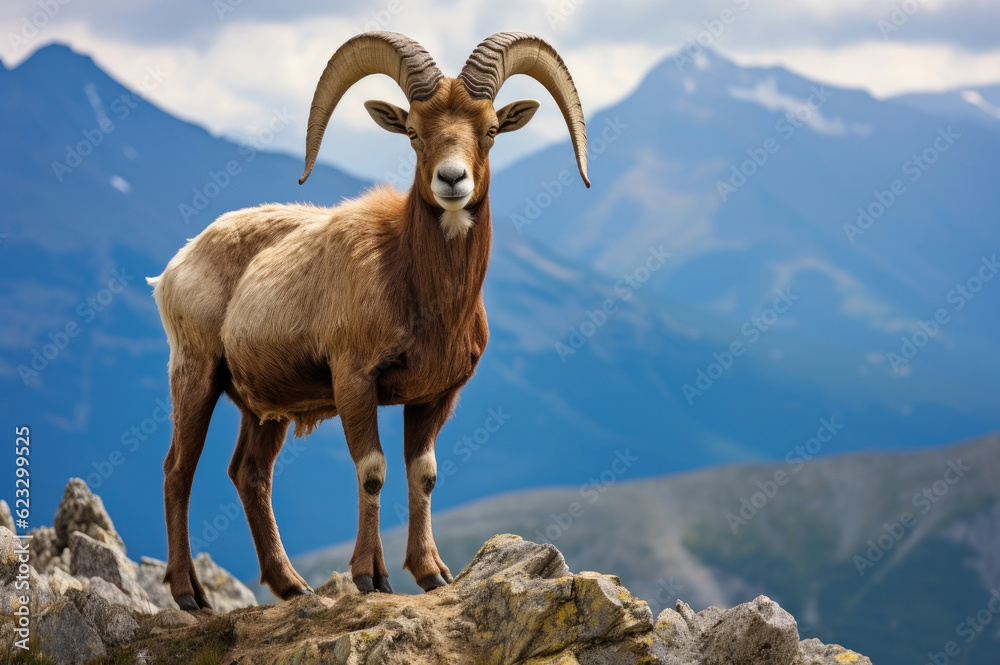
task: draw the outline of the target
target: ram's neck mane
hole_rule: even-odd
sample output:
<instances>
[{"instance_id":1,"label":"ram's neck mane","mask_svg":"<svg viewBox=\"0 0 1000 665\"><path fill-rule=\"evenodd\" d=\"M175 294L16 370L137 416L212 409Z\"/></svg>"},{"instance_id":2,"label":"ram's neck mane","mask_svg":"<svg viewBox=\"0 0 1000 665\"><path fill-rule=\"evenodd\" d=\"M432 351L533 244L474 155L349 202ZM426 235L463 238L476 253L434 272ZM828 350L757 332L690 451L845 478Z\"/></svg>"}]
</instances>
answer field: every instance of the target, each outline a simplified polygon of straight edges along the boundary
<instances>
[{"instance_id":1,"label":"ram's neck mane","mask_svg":"<svg viewBox=\"0 0 1000 665\"><path fill-rule=\"evenodd\" d=\"M488 195L480 202L469 209L474 223L466 232L446 240L439 221L442 211L426 203L414 189L410 189L405 205L407 211L401 231L401 251L406 253L408 266L406 280L409 292L411 320L417 326L444 326L455 331L471 324L479 302L489 260L491 237L491 222Z\"/></svg>"}]
</instances>

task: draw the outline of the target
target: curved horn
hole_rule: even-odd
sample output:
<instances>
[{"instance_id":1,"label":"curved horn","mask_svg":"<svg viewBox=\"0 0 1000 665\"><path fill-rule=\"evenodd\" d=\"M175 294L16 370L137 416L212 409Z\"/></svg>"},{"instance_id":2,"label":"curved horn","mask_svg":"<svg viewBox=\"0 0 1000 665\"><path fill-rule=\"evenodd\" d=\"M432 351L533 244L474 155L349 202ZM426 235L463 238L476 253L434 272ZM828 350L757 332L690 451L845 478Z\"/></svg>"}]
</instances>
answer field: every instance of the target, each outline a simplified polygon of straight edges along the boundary
<instances>
[{"instance_id":1,"label":"curved horn","mask_svg":"<svg viewBox=\"0 0 1000 665\"><path fill-rule=\"evenodd\" d=\"M525 74L539 81L556 101L568 126L580 173L588 189L591 185L587 173L587 138L585 122L579 97L571 76L563 60L551 45L539 37L530 34L515 32L499 32L488 37L473 51L459 76L472 98L494 100L501 87L508 78L516 74Z\"/></svg>"},{"instance_id":2,"label":"curved horn","mask_svg":"<svg viewBox=\"0 0 1000 665\"><path fill-rule=\"evenodd\" d=\"M314 167L327 124L336 106L345 92L359 80L369 75L380 73L391 77L396 81L410 102L426 100L433 96L443 75L427 51L415 41L398 33L382 31L361 33L345 42L330 59L317 85L309 115L306 144L305 170L298 182L303 184Z\"/></svg>"}]
</instances>

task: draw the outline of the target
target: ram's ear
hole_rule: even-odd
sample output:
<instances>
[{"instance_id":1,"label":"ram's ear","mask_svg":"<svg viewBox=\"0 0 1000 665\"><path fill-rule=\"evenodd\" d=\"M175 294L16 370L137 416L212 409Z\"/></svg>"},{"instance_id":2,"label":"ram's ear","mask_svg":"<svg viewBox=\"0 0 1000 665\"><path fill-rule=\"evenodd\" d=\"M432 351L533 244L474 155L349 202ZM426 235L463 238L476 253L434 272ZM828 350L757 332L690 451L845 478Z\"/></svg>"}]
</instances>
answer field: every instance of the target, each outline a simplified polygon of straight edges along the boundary
<instances>
[{"instance_id":1,"label":"ram's ear","mask_svg":"<svg viewBox=\"0 0 1000 665\"><path fill-rule=\"evenodd\" d=\"M408 115L407 111L387 102L375 100L366 101L364 106L376 123L381 127L386 130L394 133L407 134L406 121Z\"/></svg>"},{"instance_id":2,"label":"ram's ear","mask_svg":"<svg viewBox=\"0 0 1000 665\"><path fill-rule=\"evenodd\" d=\"M514 131L521 128L528 123L538 109L540 104L537 100L519 100L507 105L497 111L497 116L499 125L497 133L502 133Z\"/></svg>"}]
</instances>

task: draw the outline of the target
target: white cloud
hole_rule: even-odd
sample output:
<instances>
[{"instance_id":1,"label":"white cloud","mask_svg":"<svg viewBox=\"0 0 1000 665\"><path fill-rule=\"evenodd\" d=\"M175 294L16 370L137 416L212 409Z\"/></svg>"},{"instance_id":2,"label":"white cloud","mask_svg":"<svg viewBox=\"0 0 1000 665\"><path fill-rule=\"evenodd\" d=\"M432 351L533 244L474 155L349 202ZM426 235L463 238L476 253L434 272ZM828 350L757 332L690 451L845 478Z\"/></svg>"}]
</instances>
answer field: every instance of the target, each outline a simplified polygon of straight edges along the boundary
<instances>
[{"instance_id":1,"label":"white cloud","mask_svg":"<svg viewBox=\"0 0 1000 665\"><path fill-rule=\"evenodd\" d=\"M110 185L122 193L127 194L131 192L131 185L122 177L116 174L111 176L109 180Z\"/></svg>"},{"instance_id":2,"label":"white cloud","mask_svg":"<svg viewBox=\"0 0 1000 665\"><path fill-rule=\"evenodd\" d=\"M891 8L891 2L803 0L713 0L664 4L650 0L621 0L612 4L586 0L508 0L502 3L448 0L399 0L401 9L393 14L387 1L331 5L308 0L278 10L272 5L243 2L221 22L204 2L152 0L119 1L113 6L71 2L37 29L23 51L9 37L23 32L25 19L38 11L37 0L10 0L0 10L0 55L8 66L18 63L31 50L56 39L90 55L116 78L138 89L148 67L160 67L169 78L145 95L177 116L197 122L215 133L241 138L258 130L277 109L286 108L298 118L271 146L301 155L303 149L305 119L316 80L335 48L361 28L375 27L407 33L427 47L447 74L457 73L475 44L492 31L519 30L541 34L554 44L570 66L588 116L626 97L657 62L730 8L736 15L711 45L741 64L779 64L824 82L868 89L879 97L909 91L969 87L1000 79L1000 37L976 33L970 41L955 38L956 31L976 31L992 5L981 0L922 0L922 10L891 40L881 40L875 25ZM371 76L347 93L330 128L330 144L320 157L377 178L395 169L399 159L408 155L408 144L378 130L361 107L365 99L380 98L402 105L404 97L388 79ZM539 84L518 77L506 86L498 103L531 96L544 102L541 111L526 129L499 141L492 158L496 169L531 151L566 137L561 115ZM939 24L942 37L936 43L925 35ZM977 51L961 46L975 41Z\"/></svg>"},{"instance_id":3,"label":"white cloud","mask_svg":"<svg viewBox=\"0 0 1000 665\"><path fill-rule=\"evenodd\" d=\"M881 98L917 91L939 91L1000 82L1000 43L996 49L976 53L948 44L913 44L867 41L837 48L801 47L734 51L726 55L742 66L771 66L780 65L807 77L841 87L862 88Z\"/></svg>"}]
</instances>

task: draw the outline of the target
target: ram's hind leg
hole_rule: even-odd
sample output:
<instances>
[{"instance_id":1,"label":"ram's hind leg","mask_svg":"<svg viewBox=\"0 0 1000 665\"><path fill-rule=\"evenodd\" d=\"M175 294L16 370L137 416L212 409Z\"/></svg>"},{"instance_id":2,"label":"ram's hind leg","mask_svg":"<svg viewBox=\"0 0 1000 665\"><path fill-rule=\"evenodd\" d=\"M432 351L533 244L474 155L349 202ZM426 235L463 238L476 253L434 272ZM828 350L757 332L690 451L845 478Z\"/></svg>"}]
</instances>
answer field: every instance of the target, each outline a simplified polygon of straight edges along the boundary
<instances>
[{"instance_id":1,"label":"ram's hind leg","mask_svg":"<svg viewBox=\"0 0 1000 665\"><path fill-rule=\"evenodd\" d=\"M238 441L229 469L229 475L239 493L253 538L261 572L261 583L266 584L277 597L284 599L313 592L308 584L293 568L282 545L273 513L271 494L274 464L284 442L289 423L270 420L260 424L257 417L244 410L242 414Z\"/></svg>"},{"instance_id":2,"label":"ram's hind leg","mask_svg":"<svg viewBox=\"0 0 1000 665\"><path fill-rule=\"evenodd\" d=\"M172 358L170 372L173 429L170 447L164 462L164 503L168 542L168 561L163 582L169 584L173 599L183 611L212 608L195 573L190 548L188 520L190 497L194 473L202 451L213 410L224 387L220 358L197 358L185 357L176 361Z\"/></svg>"},{"instance_id":3,"label":"ram's hind leg","mask_svg":"<svg viewBox=\"0 0 1000 665\"><path fill-rule=\"evenodd\" d=\"M457 391L430 404L422 405L405 405L404 410L404 454L407 475L409 502L409 529L405 560L403 567L411 572L421 588L428 591L451 582L452 577L448 568L441 559L432 535L430 502L431 494L436 482L436 462L434 448L436 437L451 412L457 395Z\"/></svg>"}]
</instances>

